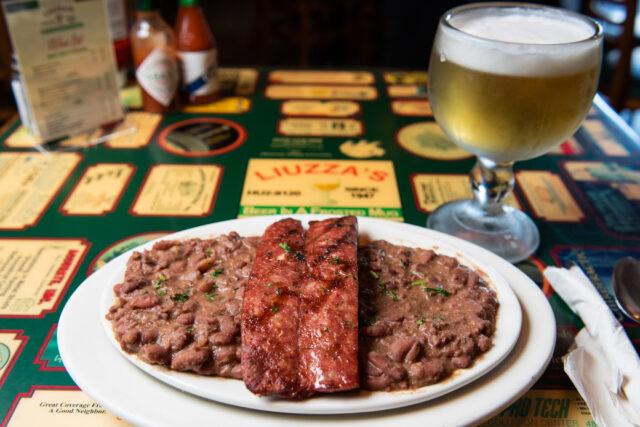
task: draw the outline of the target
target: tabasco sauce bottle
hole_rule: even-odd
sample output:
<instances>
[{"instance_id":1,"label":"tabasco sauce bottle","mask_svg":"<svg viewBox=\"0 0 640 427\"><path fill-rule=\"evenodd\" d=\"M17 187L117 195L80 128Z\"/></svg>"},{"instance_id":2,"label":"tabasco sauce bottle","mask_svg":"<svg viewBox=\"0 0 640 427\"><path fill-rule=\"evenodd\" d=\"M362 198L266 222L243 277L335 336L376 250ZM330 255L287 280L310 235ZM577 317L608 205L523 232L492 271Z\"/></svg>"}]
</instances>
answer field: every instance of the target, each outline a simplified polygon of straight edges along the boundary
<instances>
[{"instance_id":1,"label":"tabasco sauce bottle","mask_svg":"<svg viewBox=\"0 0 640 427\"><path fill-rule=\"evenodd\" d=\"M217 53L217 45L203 12L199 0L180 0L175 26L176 40L176 46L181 60L183 83L183 91L188 103L206 103L211 102L218 98L219 89Z\"/></svg>"},{"instance_id":2,"label":"tabasco sauce bottle","mask_svg":"<svg viewBox=\"0 0 640 427\"><path fill-rule=\"evenodd\" d=\"M136 78L141 88L143 107L146 111L161 113L173 110L177 107L180 76L178 58L175 49L175 40L173 30L162 18L159 12L157 0L137 0L137 7L136 20L130 32L130 39Z\"/></svg>"}]
</instances>

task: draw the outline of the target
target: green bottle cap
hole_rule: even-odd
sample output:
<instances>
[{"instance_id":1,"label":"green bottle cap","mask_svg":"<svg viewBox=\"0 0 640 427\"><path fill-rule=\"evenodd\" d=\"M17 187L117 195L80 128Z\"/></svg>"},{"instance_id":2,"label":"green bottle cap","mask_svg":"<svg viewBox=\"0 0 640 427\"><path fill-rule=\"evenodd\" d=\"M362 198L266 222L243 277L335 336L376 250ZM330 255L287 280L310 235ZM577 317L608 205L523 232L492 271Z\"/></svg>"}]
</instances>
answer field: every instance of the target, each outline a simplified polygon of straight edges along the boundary
<instances>
[{"instance_id":1,"label":"green bottle cap","mask_svg":"<svg viewBox=\"0 0 640 427\"><path fill-rule=\"evenodd\" d=\"M154 11L159 9L159 1L157 0L137 0L137 9L140 11Z\"/></svg>"},{"instance_id":2,"label":"green bottle cap","mask_svg":"<svg viewBox=\"0 0 640 427\"><path fill-rule=\"evenodd\" d=\"M200 1L198 0L180 0L179 3L180 6L198 6L200 5Z\"/></svg>"}]
</instances>

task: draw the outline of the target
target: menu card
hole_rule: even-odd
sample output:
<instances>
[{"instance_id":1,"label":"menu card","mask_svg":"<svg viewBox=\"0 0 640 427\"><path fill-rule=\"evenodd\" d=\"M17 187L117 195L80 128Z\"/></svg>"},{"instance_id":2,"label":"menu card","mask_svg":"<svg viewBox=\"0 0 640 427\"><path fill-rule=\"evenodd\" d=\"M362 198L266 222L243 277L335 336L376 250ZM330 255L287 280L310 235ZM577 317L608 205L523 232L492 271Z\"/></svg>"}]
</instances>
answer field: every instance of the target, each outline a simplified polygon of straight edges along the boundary
<instances>
[{"instance_id":1,"label":"menu card","mask_svg":"<svg viewBox=\"0 0 640 427\"><path fill-rule=\"evenodd\" d=\"M93 130L104 124L115 122L123 117L116 79L116 66L103 3L101 0L7 0L2 2L15 56L17 60L30 120L25 125L44 142Z\"/></svg>"}]
</instances>

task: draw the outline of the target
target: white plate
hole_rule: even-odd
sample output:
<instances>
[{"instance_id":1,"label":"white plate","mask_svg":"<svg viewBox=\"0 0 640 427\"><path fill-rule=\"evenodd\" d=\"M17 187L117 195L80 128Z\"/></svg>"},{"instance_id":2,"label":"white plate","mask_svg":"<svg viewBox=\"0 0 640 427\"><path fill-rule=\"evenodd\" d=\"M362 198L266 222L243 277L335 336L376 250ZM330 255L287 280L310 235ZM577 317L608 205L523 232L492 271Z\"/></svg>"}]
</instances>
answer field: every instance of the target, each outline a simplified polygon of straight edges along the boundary
<instances>
[{"instance_id":1,"label":"white plate","mask_svg":"<svg viewBox=\"0 0 640 427\"><path fill-rule=\"evenodd\" d=\"M142 372L121 355L102 332L102 312L98 312L98 301L127 256L114 260L99 270L76 290L63 310L58 327L58 345L67 370L74 380L87 394L114 414L137 425L176 425L188 418L194 426L213 422L243 425L258 422L265 425L286 425L339 423L346 421L353 425L388 425L392 422L404 425L456 425L476 422L495 414L529 388L541 374L550 360L555 342L555 322L553 313L543 294L529 278L508 262L470 243L420 227L380 220L360 218L360 230L376 235L409 236L408 241L441 242L443 249L449 248L484 261L483 265L490 265L503 276L516 293L523 310L522 332L516 346L504 361L484 376L461 388L444 396L400 409L374 413L328 416L272 414L225 405L182 392ZM176 237L212 232L208 227L223 227L213 232L229 231L229 221L180 232ZM258 232L264 229L265 221L272 222L276 217L246 219L241 222L252 223ZM351 395L337 395L330 398L322 398L344 403ZM225 389L239 381L223 380ZM88 337L92 337L90 345L85 345ZM388 396L396 393L374 393Z\"/></svg>"},{"instance_id":2,"label":"white plate","mask_svg":"<svg viewBox=\"0 0 640 427\"><path fill-rule=\"evenodd\" d=\"M487 373L507 356L516 343L521 329L521 311L517 298L505 280L490 266L472 258L454 247L432 237L427 239L415 234L415 227L400 223L384 222L385 227L378 227L379 222L359 217L359 243L380 239L384 239L392 243L435 250L439 253L456 257L459 262L477 271L495 290L500 305L497 318L492 348L477 359L470 368L458 370L449 378L441 382L414 390L387 392L353 392L346 396L342 394L320 394L304 400L277 399L258 397L247 390L243 382L223 378L198 375L170 370L161 366L148 364L136 356L123 351L113 333L111 322L102 317L104 329L115 349L139 368L158 379L179 389L215 401L243 407L275 412L306 414L329 414L358 413L385 410L427 401L457 389ZM234 230L244 236L259 235L278 218L261 217L235 220L211 224L187 230L161 238L168 240L189 237L207 238ZM104 282L98 312L106 314L115 301L113 286L123 280L127 260L132 252L119 256L111 280ZM309 220L319 218L306 215L297 217L306 226ZM134 250L151 249L153 241L140 246Z\"/></svg>"}]
</instances>

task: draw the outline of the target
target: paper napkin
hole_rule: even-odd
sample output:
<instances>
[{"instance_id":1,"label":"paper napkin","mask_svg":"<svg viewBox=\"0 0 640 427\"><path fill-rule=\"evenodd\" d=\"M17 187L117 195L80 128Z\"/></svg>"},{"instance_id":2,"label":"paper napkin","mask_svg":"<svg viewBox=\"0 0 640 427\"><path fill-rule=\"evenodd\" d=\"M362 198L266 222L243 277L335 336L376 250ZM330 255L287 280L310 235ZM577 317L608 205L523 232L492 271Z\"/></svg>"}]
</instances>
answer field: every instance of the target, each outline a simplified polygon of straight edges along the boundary
<instances>
[{"instance_id":1,"label":"paper napkin","mask_svg":"<svg viewBox=\"0 0 640 427\"><path fill-rule=\"evenodd\" d=\"M590 280L576 265L569 269L548 267L544 270L544 274L554 289L567 304L582 320L585 326L578 334L568 354L563 357L565 370L588 405L594 418L599 426L617 427L630 426L640 426L640 360L624 329L616 319Z\"/></svg>"}]
</instances>

